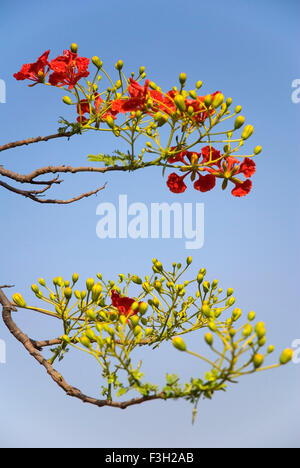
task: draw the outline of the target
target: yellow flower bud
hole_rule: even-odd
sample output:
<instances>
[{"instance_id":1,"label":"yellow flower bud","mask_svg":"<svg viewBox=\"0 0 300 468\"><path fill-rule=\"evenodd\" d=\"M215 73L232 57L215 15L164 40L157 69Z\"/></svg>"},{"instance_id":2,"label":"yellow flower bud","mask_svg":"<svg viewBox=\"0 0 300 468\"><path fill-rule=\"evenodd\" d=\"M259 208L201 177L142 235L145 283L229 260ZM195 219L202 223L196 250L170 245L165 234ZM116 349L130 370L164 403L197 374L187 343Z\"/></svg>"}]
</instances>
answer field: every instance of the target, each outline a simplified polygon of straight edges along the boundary
<instances>
[{"instance_id":1,"label":"yellow flower bud","mask_svg":"<svg viewBox=\"0 0 300 468\"><path fill-rule=\"evenodd\" d=\"M133 326L134 327L138 325L139 321L139 316L135 315L130 317L130 321Z\"/></svg>"},{"instance_id":2,"label":"yellow flower bud","mask_svg":"<svg viewBox=\"0 0 300 468\"><path fill-rule=\"evenodd\" d=\"M142 283L142 282L141 278L136 275L133 275L131 278L132 281L136 284L141 285Z\"/></svg>"},{"instance_id":3,"label":"yellow flower bud","mask_svg":"<svg viewBox=\"0 0 300 468\"><path fill-rule=\"evenodd\" d=\"M76 43L72 43L70 47L71 52L76 53L77 53L78 49L78 45Z\"/></svg>"},{"instance_id":4,"label":"yellow flower bud","mask_svg":"<svg viewBox=\"0 0 300 468\"><path fill-rule=\"evenodd\" d=\"M213 345L213 335L211 333L207 333L205 336L205 340L208 345L211 346Z\"/></svg>"},{"instance_id":5,"label":"yellow flower bud","mask_svg":"<svg viewBox=\"0 0 300 468\"><path fill-rule=\"evenodd\" d=\"M141 302L139 306L139 311L141 315L143 315L147 312L148 308L148 304L145 302Z\"/></svg>"},{"instance_id":6,"label":"yellow flower bud","mask_svg":"<svg viewBox=\"0 0 300 468\"><path fill-rule=\"evenodd\" d=\"M142 328L140 326L136 326L133 331L134 335L137 336L142 332Z\"/></svg>"},{"instance_id":7,"label":"yellow flower bud","mask_svg":"<svg viewBox=\"0 0 300 468\"><path fill-rule=\"evenodd\" d=\"M235 299L233 296L231 297L226 301L226 306L227 304L230 308L235 302Z\"/></svg>"},{"instance_id":8,"label":"yellow flower bud","mask_svg":"<svg viewBox=\"0 0 300 468\"><path fill-rule=\"evenodd\" d=\"M257 334L258 339L260 339L264 337L266 333L265 324L264 322L258 322L255 328L256 336Z\"/></svg>"},{"instance_id":9,"label":"yellow flower bud","mask_svg":"<svg viewBox=\"0 0 300 468\"><path fill-rule=\"evenodd\" d=\"M247 324L244 328L243 332L243 336L245 337L249 337L252 333L253 331L253 327L249 324Z\"/></svg>"},{"instance_id":10,"label":"yellow flower bud","mask_svg":"<svg viewBox=\"0 0 300 468\"><path fill-rule=\"evenodd\" d=\"M250 311L248 315L248 319L249 321L253 321L255 319L256 315L254 311Z\"/></svg>"},{"instance_id":11,"label":"yellow flower bud","mask_svg":"<svg viewBox=\"0 0 300 468\"><path fill-rule=\"evenodd\" d=\"M217 93L213 99L212 104L212 106L215 108L219 107L224 101L224 95L222 93L218 93L218 95Z\"/></svg>"},{"instance_id":12,"label":"yellow flower bud","mask_svg":"<svg viewBox=\"0 0 300 468\"><path fill-rule=\"evenodd\" d=\"M180 73L179 78L179 83L180 81L181 85L184 85L186 81L187 77L188 76L184 73Z\"/></svg>"},{"instance_id":13,"label":"yellow flower bud","mask_svg":"<svg viewBox=\"0 0 300 468\"><path fill-rule=\"evenodd\" d=\"M235 308L233 311L232 316L232 320L235 321L236 321L241 317L242 313L241 309L239 308Z\"/></svg>"},{"instance_id":14,"label":"yellow flower bud","mask_svg":"<svg viewBox=\"0 0 300 468\"><path fill-rule=\"evenodd\" d=\"M87 328L86 331L86 336L91 340L95 340L96 338L96 336L94 332L91 328Z\"/></svg>"},{"instance_id":15,"label":"yellow flower bud","mask_svg":"<svg viewBox=\"0 0 300 468\"><path fill-rule=\"evenodd\" d=\"M95 282L93 278L89 278L86 282L86 286L88 291L91 291L95 283Z\"/></svg>"},{"instance_id":16,"label":"yellow flower bud","mask_svg":"<svg viewBox=\"0 0 300 468\"><path fill-rule=\"evenodd\" d=\"M201 311L205 316L206 317L208 318L212 316L212 312L211 308L207 305L203 305L202 304Z\"/></svg>"},{"instance_id":17,"label":"yellow flower bud","mask_svg":"<svg viewBox=\"0 0 300 468\"><path fill-rule=\"evenodd\" d=\"M254 367L257 368L261 367L264 361L264 356L262 354L258 354L258 353L254 355L253 360Z\"/></svg>"},{"instance_id":18,"label":"yellow flower bud","mask_svg":"<svg viewBox=\"0 0 300 468\"><path fill-rule=\"evenodd\" d=\"M131 306L131 309L134 311L138 310L139 306L139 304L136 300Z\"/></svg>"},{"instance_id":19,"label":"yellow flower bud","mask_svg":"<svg viewBox=\"0 0 300 468\"><path fill-rule=\"evenodd\" d=\"M113 117L109 115L110 116L107 116L105 120L106 120L107 125L111 128L114 128L115 124Z\"/></svg>"},{"instance_id":20,"label":"yellow flower bud","mask_svg":"<svg viewBox=\"0 0 300 468\"><path fill-rule=\"evenodd\" d=\"M263 336L260 340L259 338L258 344L261 348L262 347L266 344L266 336Z\"/></svg>"},{"instance_id":21,"label":"yellow flower bud","mask_svg":"<svg viewBox=\"0 0 300 468\"><path fill-rule=\"evenodd\" d=\"M201 284L204 278L203 274L199 273L197 277L197 280L199 284Z\"/></svg>"},{"instance_id":22,"label":"yellow flower bud","mask_svg":"<svg viewBox=\"0 0 300 468\"><path fill-rule=\"evenodd\" d=\"M38 280L40 285L44 287L46 286L46 283L44 279L42 278L41 278Z\"/></svg>"},{"instance_id":23,"label":"yellow flower bud","mask_svg":"<svg viewBox=\"0 0 300 468\"><path fill-rule=\"evenodd\" d=\"M100 57L94 56L92 58L92 63L99 69L101 69L103 65L103 62L98 58Z\"/></svg>"},{"instance_id":24,"label":"yellow flower bud","mask_svg":"<svg viewBox=\"0 0 300 468\"><path fill-rule=\"evenodd\" d=\"M150 81L149 86L151 89L156 90L157 89L157 85L152 81Z\"/></svg>"},{"instance_id":25,"label":"yellow flower bud","mask_svg":"<svg viewBox=\"0 0 300 468\"><path fill-rule=\"evenodd\" d=\"M243 116L238 116L235 121L234 127L235 129L239 129L243 125L245 121L245 117Z\"/></svg>"},{"instance_id":26,"label":"yellow flower bud","mask_svg":"<svg viewBox=\"0 0 300 468\"><path fill-rule=\"evenodd\" d=\"M207 108L208 107L212 104L212 96L210 95L206 95L204 99L204 102Z\"/></svg>"},{"instance_id":27,"label":"yellow flower bud","mask_svg":"<svg viewBox=\"0 0 300 468\"><path fill-rule=\"evenodd\" d=\"M180 337L174 337L172 341L173 346L177 349L181 351L186 351L186 344L182 338Z\"/></svg>"},{"instance_id":28,"label":"yellow flower bud","mask_svg":"<svg viewBox=\"0 0 300 468\"><path fill-rule=\"evenodd\" d=\"M217 330L217 325L212 321L211 320L208 324L209 329L214 332L218 331Z\"/></svg>"},{"instance_id":29,"label":"yellow flower bud","mask_svg":"<svg viewBox=\"0 0 300 468\"><path fill-rule=\"evenodd\" d=\"M122 69L124 65L122 60L119 60L116 64L115 66L117 70L120 70L118 71L122 70Z\"/></svg>"},{"instance_id":30,"label":"yellow flower bud","mask_svg":"<svg viewBox=\"0 0 300 468\"><path fill-rule=\"evenodd\" d=\"M18 306L23 308L26 307L26 303L21 294L17 293L15 294L14 294L12 298L14 303Z\"/></svg>"},{"instance_id":31,"label":"yellow flower bud","mask_svg":"<svg viewBox=\"0 0 300 468\"><path fill-rule=\"evenodd\" d=\"M101 294L103 289L101 285L99 284L97 284L92 287L92 299L95 303L99 298L100 294Z\"/></svg>"},{"instance_id":32,"label":"yellow flower bud","mask_svg":"<svg viewBox=\"0 0 300 468\"><path fill-rule=\"evenodd\" d=\"M91 343L89 339L86 335L82 335L84 336L81 336L80 341L83 346L87 348L91 348Z\"/></svg>"},{"instance_id":33,"label":"yellow flower bud","mask_svg":"<svg viewBox=\"0 0 300 468\"><path fill-rule=\"evenodd\" d=\"M65 287L64 294L67 300L71 299L72 295L72 289L68 287L66 289Z\"/></svg>"},{"instance_id":34,"label":"yellow flower bud","mask_svg":"<svg viewBox=\"0 0 300 468\"><path fill-rule=\"evenodd\" d=\"M197 94L195 90L190 90L189 93L190 97L194 98L192 99L197 99Z\"/></svg>"},{"instance_id":35,"label":"yellow flower bud","mask_svg":"<svg viewBox=\"0 0 300 468\"><path fill-rule=\"evenodd\" d=\"M177 94L174 99L174 101L176 106L180 111L185 112L186 110L186 106L185 99L182 95L178 94Z\"/></svg>"},{"instance_id":36,"label":"yellow flower bud","mask_svg":"<svg viewBox=\"0 0 300 468\"><path fill-rule=\"evenodd\" d=\"M288 348L289 349L285 349L281 355L280 359L280 363L281 365L285 365L291 361L293 357L294 351L292 349Z\"/></svg>"},{"instance_id":37,"label":"yellow flower bud","mask_svg":"<svg viewBox=\"0 0 300 468\"><path fill-rule=\"evenodd\" d=\"M61 336L61 337L60 339L66 343L71 343L71 341L68 335L64 334L66 335Z\"/></svg>"},{"instance_id":38,"label":"yellow flower bud","mask_svg":"<svg viewBox=\"0 0 300 468\"><path fill-rule=\"evenodd\" d=\"M72 105L72 101L69 96L64 96L63 99L62 99L64 103L68 105Z\"/></svg>"},{"instance_id":39,"label":"yellow flower bud","mask_svg":"<svg viewBox=\"0 0 300 468\"><path fill-rule=\"evenodd\" d=\"M247 139L252 135L254 131L254 127L251 125L246 125L244 129L243 128L242 136L241 134L242 139L246 140Z\"/></svg>"},{"instance_id":40,"label":"yellow flower bud","mask_svg":"<svg viewBox=\"0 0 300 468\"><path fill-rule=\"evenodd\" d=\"M257 155L261 153L262 149L262 147L260 146L256 146L254 150L254 154Z\"/></svg>"},{"instance_id":41,"label":"yellow flower bud","mask_svg":"<svg viewBox=\"0 0 300 468\"><path fill-rule=\"evenodd\" d=\"M79 277L80 276L76 273L74 273L72 277L72 280L74 284L78 281Z\"/></svg>"}]
</instances>

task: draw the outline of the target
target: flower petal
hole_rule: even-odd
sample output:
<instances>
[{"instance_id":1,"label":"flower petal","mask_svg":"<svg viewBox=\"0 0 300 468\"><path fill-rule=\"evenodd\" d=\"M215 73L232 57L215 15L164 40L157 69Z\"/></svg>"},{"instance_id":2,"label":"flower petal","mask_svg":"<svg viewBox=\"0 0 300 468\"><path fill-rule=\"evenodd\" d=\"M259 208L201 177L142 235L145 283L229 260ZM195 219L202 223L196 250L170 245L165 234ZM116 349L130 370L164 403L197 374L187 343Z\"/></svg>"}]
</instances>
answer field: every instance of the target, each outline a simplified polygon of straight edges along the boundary
<instances>
[{"instance_id":1,"label":"flower petal","mask_svg":"<svg viewBox=\"0 0 300 468\"><path fill-rule=\"evenodd\" d=\"M204 176L200 174L198 174L199 178L198 179L194 184L194 188L202 192L206 192L211 190L215 187L216 183L216 178L214 175L210 174L208 174Z\"/></svg>"},{"instance_id":2,"label":"flower petal","mask_svg":"<svg viewBox=\"0 0 300 468\"><path fill-rule=\"evenodd\" d=\"M172 193L183 193L186 189L187 187L185 183L184 182L184 177L186 176L179 176L175 173L171 173L173 174L170 174L167 181L167 185Z\"/></svg>"},{"instance_id":3,"label":"flower petal","mask_svg":"<svg viewBox=\"0 0 300 468\"><path fill-rule=\"evenodd\" d=\"M248 179L247 180L241 183L236 183L234 188L231 193L235 196L238 197L242 197L248 194L251 190L252 186L252 182Z\"/></svg>"}]
</instances>

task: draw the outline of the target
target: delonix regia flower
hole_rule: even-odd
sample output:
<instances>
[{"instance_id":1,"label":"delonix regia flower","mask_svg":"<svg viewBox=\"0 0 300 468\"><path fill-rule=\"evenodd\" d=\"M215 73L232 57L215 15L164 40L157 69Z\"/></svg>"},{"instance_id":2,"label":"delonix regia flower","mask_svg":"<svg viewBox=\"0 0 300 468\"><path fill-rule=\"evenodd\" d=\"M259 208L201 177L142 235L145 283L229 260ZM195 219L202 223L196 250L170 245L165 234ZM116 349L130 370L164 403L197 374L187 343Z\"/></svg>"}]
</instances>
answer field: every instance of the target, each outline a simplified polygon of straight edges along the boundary
<instances>
[{"instance_id":1,"label":"delonix regia flower","mask_svg":"<svg viewBox=\"0 0 300 468\"><path fill-rule=\"evenodd\" d=\"M225 157L213 147L206 146L201 149L201 154L194 152L184 151L169 159L170 164L181 162L183 165L180 170L185 173L183 176L173 173L169 175L167 183L170 190L174 193L183 193L187 187L183 180L190 174L191 181L194 182L194 188L202 192L211 191L215 186L216 182L216 178L222 178L227 185L228 181L234 182L235 186L232 191L233 195L239 197L243 196L250 192L253 183L247 179L255 173L255 162L249 158L245 158L241 163L238 159L231 157ZM199 163L201 159L205 163L209 163L209 166L199 169ZM247 178L246 182L241 180L236 176L242 174Z\"/></svg>"},{"instance_id":2,"label":"delonix regia flower","mask_svg":"<svg viewBox=\"0 0 300 468\"><path fill-rule=\"evenodd\" d=\"M229 181L234 185L231 193L236 197L246 196L251 190L252 184L250 177L255 173L255 164L251 159L262 151L259 145L249 154L239 156L238 152L253 133L253 125L245 125L245 116L239 115L243 107L237 106L231 112L232 100L229 96L226 100L221 91L214 91L210 94L200 95L199 90L202 86L202 81L198 80L194 89L186 90L187 75L183 72L179 76L179 85L165 91L153 81L147 78L144 66L140 67L137 77L133 71L128 78L123 72L124 64L120 59L115 66L117 77L113 77L103 67L103 63L98 56L92 57L91 62L96 69L92 81L86 80L90 75L88 58L78 56L76 44L72 44L71 48L56 58L48 61L49 51L45 52L34 64L24 65L21 71L13 76L19 80L29 79L39 83L65 89L70 94L63 97L63 101L66 105L75 106L77 112L73 123L62 118L63 127L59 128L60 132L82 133L91 130L111 132L118 138L124 139L129 146L128 152L116 151L115 155L88 155L91 161L103 163L107 166L114 166L119 162L124 170L132 171L151 166L162 166L165 170L171 168L175 171L168 176L167 185L172 193L181 194L187 189L186 179L190 176L194 188L199 192L204 193L214 189L218 178L223 180L222 189L226 189ZM227 130L215 131L217 125L229 122L232 117L235 121ZM214 146L218 143L222 144L221 150ZM108 86L101 84L108 79ZM240 136L235 135L242 128ZM163 136L160 130L164 126ZM138 144L140 153L136 153Z\"/></svg>"}]
</instances>

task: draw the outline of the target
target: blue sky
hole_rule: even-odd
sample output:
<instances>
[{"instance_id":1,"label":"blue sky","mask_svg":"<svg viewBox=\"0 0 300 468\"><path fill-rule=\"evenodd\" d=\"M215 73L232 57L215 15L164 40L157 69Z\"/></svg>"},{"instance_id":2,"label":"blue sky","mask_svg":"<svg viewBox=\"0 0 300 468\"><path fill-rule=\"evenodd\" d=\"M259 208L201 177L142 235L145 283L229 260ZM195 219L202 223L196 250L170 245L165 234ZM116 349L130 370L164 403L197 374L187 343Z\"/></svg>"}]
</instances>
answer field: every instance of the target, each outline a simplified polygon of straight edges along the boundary
<instances>
[{"instance_id":1,"label":"blue sky","mask_svg":"<svg viewBox=\"0 0 300 468\"><path fill-rule=\"evenodd\" d=\"M267 325L269 338L279 352L300 337L299 300L299 118L300 106L291 102L292 81L300 77L299 50L299 2L231 0L206 2L190 0L90 2L69 1L33 2L1 2L0 11L0 79L6 80L7 104L0 104L0 143L56 132L58 116L67 113L59 91L42 87L28 88L25 83L15 81L11 76L25 63L32 61L50 47L54 57L73 42L78 42L82 56L99 55L109 70L122 57L128 74L142 65L147 66L148 77L166 89L175 85L179 72L186 71L191 86L201 78L205 94L219 89L243 107L243 113L256 129L250 143L263 145L263 152L258 156L253 192L240 200L218 188L206 194L189 190L179 198L168 191L159 169L130 174L86 175L67 178L58 193L65 198L108 182L107 188L100 195L70 206L41 206L0 190L1 236L2 245L0 283L12 283L27 299L31 297L30 286L40 276L50 279L59 274L66 278L78 271L83 279L101 271L109 279L121 272L148 273L154 256L166 263L181 261L191 253L194 259L192 273L205 266L211 279L217 277L225 288L234 287L238 304L246 311L253 309ZM191 408L184 402L154 402L122 412L111 409L95 409L65 396L0 324L0 338L7 342L7 365L0 365L1 383L1 401L0 445L4 447L143 447L299 447L299 376L300 364L245 378L226 392L200 404L197 422L191 426ZM129 202L199 202L205 204L205 243L202 249L193 252L185 251L183 240L99 240L96 235L96 208L101 201L116 202L119 194L127 194ZM86 164L86 154L109 151L116 148L116 141L97 134L73 138L70 142L56 141L34 145L1 153L1 164L21 172L29 172L34 168L59 163ZM198 362L185 359L173 350L165 349L162 354L145 357L145 368L153 379L161 380L165 371L181 371L187 377L203 371ZM78 361L64 363L61 370L75 385L95 394L99 383L95 367L80 356ZM46 338L59 333L51 321L28 312L19 312L17 321L33 337Z\"/></svg>"}]
</instances>

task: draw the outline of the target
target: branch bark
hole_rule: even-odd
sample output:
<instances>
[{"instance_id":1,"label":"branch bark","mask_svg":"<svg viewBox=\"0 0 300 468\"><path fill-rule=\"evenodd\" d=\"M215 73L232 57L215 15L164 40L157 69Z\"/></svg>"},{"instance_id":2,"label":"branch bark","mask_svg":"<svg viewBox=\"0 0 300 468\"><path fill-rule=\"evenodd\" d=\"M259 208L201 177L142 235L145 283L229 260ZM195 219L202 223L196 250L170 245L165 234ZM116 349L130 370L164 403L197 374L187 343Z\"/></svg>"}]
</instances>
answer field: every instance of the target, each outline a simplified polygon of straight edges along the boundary
<instances>
[{"instance_id":1,"label":"branch bark","mask_svg":"<svg viewBox=\"0 0 300 468\"><path fill-rule=\"evenodd\" d=\"M21 184L46 186L38 191L31 188L24 190L0 180L0 186L11 192L41 204L70 204L97 194L105 188L105 184L96 190L88 191L69 199L64 200L53 198L44 198L44 194L55 185L61 184L64 181L60 179L58 175L50 180L34 180L41 175L51 174L86 172L106 172L99 170L92 170L98 168L75 168L62 166L54 167L51 166L39 169L27 175L20 174L6 169L2 166L0 166L0 175ZM58 133L42 137L30 138L25 140L21 140L13 142L0 146L0 152L10 149L43 141L47 141L58 138L69 138L73 135L72 131L64 134Z\"/></svg>"},{"instance_id":2,"label":"branch bark","mask_svg":"<svg viewBox=\"0 0 300 468\"><path fill-rule=\"evenodd\" d=\"M48 346L51 342L55 345L57 340L50 340L42 342L38 342L28 337L16 324L12 318L12 312L17 311L16 307L11 303L4 293L0 286L0 303L2 306L2 315L3 321L10 332L24 347L27 351L39 364L43 366L51 378L67 395L78 399L85 403L89 403L99 407L108 406L121 409L125 409L131 406L158 399L167 399L163 392L152 396L135 398L123 402L119 402L106 399L97 399L84 394L78 389L72 386L66 382L61 374L44 358L40 352L41 345Z\"/></svg>"},{"instance_id":3,"label":"branch bark","mask_svg":"<svg viewBox=\"0 0 300 468\"><path fill-rule=\"evenodd\" d=\"M45 204L70 204L97 194L105 188L106 184L95 190L86 192L72 198L66 200L62 200L53 198L44 198L44 194L54 186L60 184L64 181L58 175L65 173L67 174L86 173L90 172L103 174L112 171L129 171L128 167L120 166L97 167L89 166L74 167L62 165L58 166L50 166L39 168L28 174L22 174L6 169L0 165L0 175L13 181L22 184L46 186L42 189L38 190L34 190L30 188L26 190L18 188L0 179L0 186L9 191L38 203ZM0 146L0 152L10 149L43 141L47 141L58 138L69 138L75 133L70 132L62 134L58 133L42 137L30 138L25 140L21 140L13 142ZM36 180L39 176L54 175L59 174L50 180Z\"/></svg>"},{"instance_id":4,"label":"branch bark","mask_svg":"<svg viewBox=\"0 0 300 468\"><path fill-rule=\"evenodd\" d=\"M45 142L53 139L60 138L70 138L73 134L72 132L68 132L66 133L60 133L52 134L44 137L38 136L40 137L33 137L28 139L20 140L13 142L8 143L1 146L0 147L0 152L22 146L27 146L31 144L40 142L45 141Z\"/></svg>"}]
</instances>

